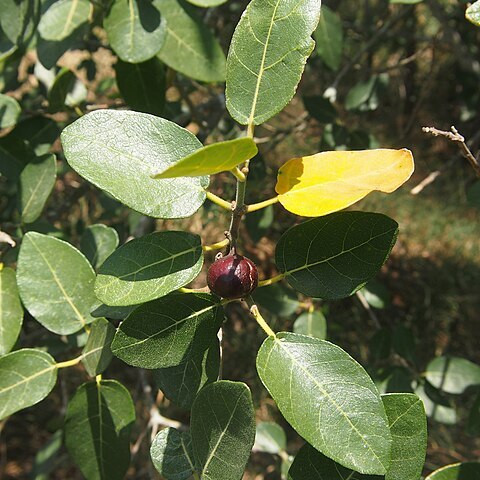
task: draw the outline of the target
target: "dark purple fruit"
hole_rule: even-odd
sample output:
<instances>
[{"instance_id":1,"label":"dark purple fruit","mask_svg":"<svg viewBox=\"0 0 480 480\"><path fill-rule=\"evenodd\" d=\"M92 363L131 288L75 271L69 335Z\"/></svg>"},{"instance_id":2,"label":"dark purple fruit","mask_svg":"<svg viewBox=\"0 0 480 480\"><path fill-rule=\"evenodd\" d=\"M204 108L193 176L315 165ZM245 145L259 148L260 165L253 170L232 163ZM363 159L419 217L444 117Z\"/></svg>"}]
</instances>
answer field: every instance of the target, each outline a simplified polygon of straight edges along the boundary
<instances>
[{"instance_id":1,"label":"dark purple fruit","mask_svg":"<svg viewBox=\"0 0 480 480\"><path fill-rule=\"evenodd\" d=\"M258 286L258 273L256 265L249 259L237 254L230 254L215 261L210 267L207 274L207 284L212 292L221 297L229 299L243 298L252 292Z\"/></svg>"}]
</instances>

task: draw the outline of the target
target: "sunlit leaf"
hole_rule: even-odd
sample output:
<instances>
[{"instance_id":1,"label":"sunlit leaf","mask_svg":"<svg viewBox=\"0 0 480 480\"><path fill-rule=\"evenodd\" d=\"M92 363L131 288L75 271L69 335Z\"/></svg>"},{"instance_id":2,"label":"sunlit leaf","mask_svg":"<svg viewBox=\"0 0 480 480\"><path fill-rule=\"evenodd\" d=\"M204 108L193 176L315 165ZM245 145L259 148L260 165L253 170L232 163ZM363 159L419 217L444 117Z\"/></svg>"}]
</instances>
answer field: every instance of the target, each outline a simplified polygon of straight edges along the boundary
<instances>
[{"instance_id":1,"label":"sunlit leaf","mask_svg":"<svg viewBox=\"0 0 480 480\"><path fill-rule=\"evenodd\" d=\"M258 151L256 144L251 138L241 138L232 140L221 142L206 146L200 149L181 160L164 171L155 175L154 178L191 177L214 174L230 170L242 163L254 157Z\"/></svg>"},{"instance_id":2,"label":"sunlit leaf","mask_svg":"<svg viewBox=\"0 0 480 480\"><path fill-rule=\"evenodd\" d=\"M0 358L0 420L24 408L34 405L42 400L48 395L55 385L57 376L57 368L54 360L48 353L33 349L22 349L8 354Z\"/></svg>"},{"instance_id":3,"label":"sunlit leaf","mask_svg":"<svg viewBox=\"0 0 480 480\"><path fill-rule=\"evenodd\" d=\"M478 480L480 477L480 462L465 462L463 463L459 463L446 466L439 469L427 476L425 480Z\"/></svg>"},{"instance_id":4,"label":"sunlit leaf","mask_svg":"<svg viewBox=\"0 0 480 480\"><path fill-rule=\"evenodd\" d=\"M362 212L340 212L301 223L291 228L282 236L277 244L275 256L277 266L292 287L302 293L315 298L336 299L347 297L363 286L370 279L374 277L385 262L394 244L398 231L398 224L393 220L381 214Z\"/></svg>"},{"instance_id":5,"label":"sunlit leaf","mask_svg":"<svg viewBox=\"0 0 480 480\"><path fill-rule=\"evenodd\" d=\"M415 393L422 399L427 417L434 421L449 425L455 425L457 422L457 416L456 411L448 401L440 396L440 392L437 391L427 383L424 385L420 385L415 389Z\"/></svg>"},{"instance_id":6,"label":"sunlit leaf","mask_svg":"<svg viewBox=\"0 0 480 480\"><path fill-rule=\"evenodd\" d=\"M241 480L255 437L255 427L254 412L251 393L247 385L238 382L218 381L207 386L200 391L196 398L192 408L190 430L195 461L200 478L214 480Z\"/></svg>"},{"instance_id":7,"label":"sunlit leaf","mask_svg":"<svg viewBox=\"0 0 480 480\"><path fill-rule=\"evenodd\" d=\"M314 48L314 40L310 37L317 26L320 16L321 0L275 0L270 2L262 0L252 0L248 6L235 30L228 55L227 64L226 96L228 109L233 118L242 124L261 124L276 114L293 98L307 59Z\"/></svg>"},{"instance_id":8,"label":"sunlit leaf","mask_svg":"<svg viewBox=\"0 0 480 480\"><path fill-rule=\"evenodd\" d=\"M256 429L255 443L254 444L253 450L263 452L274 454L278 454L287 449L287 440L285 432L281 426L276 423L270 422L262 422L257 424Z\"/></svg>"},{"instance_id":9,"label":"sunlit leaf","mask_svg":"<svg viewBox=\"0 0 480 480\"><path fill-rule=\"evenodd\" d=\"M478 0L472 4L467 8L466 13L466 17L469 21L478 26L480 26L480 0Z\"/></svg>"},{"instance_id":10,"label":"sunlit leaf","mask_svg":"<svg viewBox=\"0 0 480 480\"><path fill-rule=\"evenodd\" d=\"M345 208L361 199L374 190L391 193L408 180L413 172L414 167L412 153L406 149L400 150L377 149L379 150L323 152L315 155L292 159L280 168L275 189L279 195L279 201L289 211L298 215L314 217L325 215Z\"/></svg>"},{"instance_id":11,"label":"sunlit leaf","mask_svg":"<svg viewBox=\"0 0 480 480\"><path fill-rule=\"evenodd\" d=\"M296 320L293 326L294 333L296 333L318 338L321 339L326 339L327 331L327 325L325 317L321 311L322 310L312 310L314 311L303 312Z\"/></svg>"},{"instance_id":12,"label":"sunlit leaf","mask_svg":"<svg viewBox=\"0 0 480 480\"><path fill-rule=\"evenodd\" d=\"M187 0L188 2L192 4L203 8L212 7L218 6L227 2L229 0Z\"/></svg>"},{"instance_id":13,"label":"sunlit leaf","mask_svg":"<svg viewBox=\"0 0 480 480\"><path fill-rule=\"evenodd\" d=\"M82 176L126 205L146 215L161 218L181 218L190 216L201 206L206 197L204 187L208 186L208 177L201 177L155 180L150 176L161 171L203 146L193 134L170 121L146 114L128 111L98 110L82 117L66 128L61 135L65 155L70 165Z\"/></svg>"},{"instance_id":14,"label":"sunlit leaf","mask_svg":"<svg viewBox=\"0 0 480 480\"><path fill-rule=\"evenodd\" d=\"M480 384L480 366L466 359L455 357L437 357L428 364L425 375L428 381L435 387L445 392L453 394L462 394L468 387Z\"/></svg>"},{"instance_id":15,"label":"sunlit leaf","mask_svg":"<svg viewBox=\"0 0 480 480\"><path fill-rule=\"evenodd\" d=\"M132 366L153 369L169 367L184 363L202 354L211 345L224 318L223 309L216 298L211 295L198 293L180 294L176 293L146 304L139 307L122 322L116 334L111 347L113 354Z\"/></svg>"},{"instance_id":16,"label":"sunlit leaf","mask_svg":"<svg viewBox=\"0 0 480 480\"><path fill-rule=\"evenodd\" d=\"M23 320L23 309L20 300L16 280L16 274L14 270L10 268L2 268L0 265L0 356L9 352L13 347L19 335Z\"/></svg>"},{"instance_id":17,"label":"sunlit leaf","mask_svg":"<svg viewBox=\"0 0 480 480\"><path fill-rule=\"evenodd\" d=\"M91 307L97 302L93 289L95 277L94 271L84 256L74 247L70 244L61 240L35 232L28 232L23 238L18 259L17 279L20 295L25 306L32 316L46 328L55 333L62 334L70 334L76 332L95 319L90 314Z\"/></svg>"},{"instance_id":18,"label":"sunlit leaf","mask_svg":"<svg viewBox=\"0 0 480 480\"><path fill-rule=\"evenodd\" d=\"M199 274L203 264L203 255L200 236L180 231L165 231L153 233L126 243L118 249L104 261L99 270L95 285L95 293L100 300L108 305L119 306L140 304L163 296L189 283Z\"/></svg>"},{"instance_id":19,"label":"sunlit leaf","mask_svg":"<svg viewBox=\"0 0 480 480\"><path fill-rule=\"evenodd\" d=\"M80 386L68 405L65 420L65 440L68 451L83 474L88 479L111 480L122 480L129 465L130 459L130 449L129 440L131 428L135 420L135 412L133 402L127 389L117 381L109 380L88 382Z\"/></svg>"}]
</instances>

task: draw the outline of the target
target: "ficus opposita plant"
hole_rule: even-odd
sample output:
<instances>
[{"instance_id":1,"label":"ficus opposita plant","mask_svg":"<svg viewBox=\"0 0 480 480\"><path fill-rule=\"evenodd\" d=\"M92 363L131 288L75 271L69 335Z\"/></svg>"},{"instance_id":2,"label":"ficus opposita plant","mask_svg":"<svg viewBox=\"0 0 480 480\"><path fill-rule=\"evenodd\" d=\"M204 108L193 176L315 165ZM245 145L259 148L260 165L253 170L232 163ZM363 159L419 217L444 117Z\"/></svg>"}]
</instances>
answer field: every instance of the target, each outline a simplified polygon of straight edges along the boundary
<instances>
[{"instance_id":1,"label":"ficus opposita plant","mask_svg":"<svg viewBox=\"0 0 480 480\"><path fill-rule=\"evenodd\" d=\"M78 248L61 238L24 228L15 269L0 264L0 419L42 401L55 387L58 370L82 365L91 379L79 386L65 410L64 445L86 479L123 479L130 464L130 436L136 415L130 391L104 373L114 356L131 366L150 370L167 399L190 412L189 429L169 425L154 436L150 449L153 465L166 480L241 480L255 440L255 410L249 386L221 377L222 325L229 321L224 308L235 301L243 304L243 315L256 322L266 338L256 353L257 374L285 419L305 441L286 474L290 480L329 479L419 480L424 464L427 437L425 407L418 393L381 394L368 372L342 348L324 339L321 313L310 306L306 329L298 323L294 332L274 332L253 297L261 289L267 297L282 281L307 298L335 301L355 294L375 276L387 260L398 234L398 223L384 214L347 209L373 191L392 193L409 179L415 167L411 151L382 148L356 151L324 151L282 161L271 197L246 204L246 192L258 150L255 129L281 111L292 100L316 40L328 37L337 24L334 13L327 9L323 26L320 0L251 0L235 29L226 60L212 33L197 19L186 1L126 2L114 0L108 8L86 0L61 0L42 10L36 2L29 3L29 14L9 6L8 19L23 14L21 24L1 22L12 51L29 42L38 23L37 51L43 65L56 62L54 49L92 26L102 26L119 60L115 67L119 89L134 110L98 109L84 115L75 97L81 89L73 72L63 68L50 80L48 102L51 114L69 105L80 115L60 133L65 160L80 176L119 202L144 216L162 219L189 218L208 200L226 211L231 221L220 228L226 232L215 240L182 230L162 230L138 236L121 245L116 230L99 224L87 228ZM226 106L232 119L245 128L239 137L205 145L190 131L164 115L164 99L155 93L167 80L163 64L200 82L226 82ZM28 144L17 145L34 153L26 164L11 161L6 174L19 181L18 211L23 227L39 217L55 181L56 161L42 142L32 134ZM278 239L272 263L278 274L262 278L254 262L242 253L242 223L248 216L277 204L300 219ZM82 354L60 362L42 348L23 348L17 343L24 309L47 330L60 336L85 335ZM478 366L440 357L428 367L427 377L433 386L458 394L478 379ZM227 198L212 191L211 176L226 172L236 180L235 198ZM2 128L15 125L20 110L17 101L3 97ZM471 373L466 385L445 381L445 371ZM153 78L151 91L140 93L130 85L147 76ZM208 259L207 285L203 288L190 288ZM258 431L277 439L279 426L264 424ZM338 63L333 50L324 50L324 61L334 69ZM192 5L207 7L222 4L221 0L191 0ZM456 478L443 469L430 475L432 480ZM478 472L478 464L450 465L447 470L471 469ZM56 130L47 120L32 129ZM280 440L272 453L286 451Z\"/></svg>"}]
</instances>

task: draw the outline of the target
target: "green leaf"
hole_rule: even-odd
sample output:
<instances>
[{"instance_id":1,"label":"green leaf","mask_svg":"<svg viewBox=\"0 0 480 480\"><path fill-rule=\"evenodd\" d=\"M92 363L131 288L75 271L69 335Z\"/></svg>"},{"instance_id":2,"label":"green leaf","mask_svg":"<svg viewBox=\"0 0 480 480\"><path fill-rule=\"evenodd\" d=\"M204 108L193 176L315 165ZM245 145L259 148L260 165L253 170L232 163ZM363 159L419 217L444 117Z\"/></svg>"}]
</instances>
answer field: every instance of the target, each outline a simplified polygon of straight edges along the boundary
<instances>
[{"instance_id":1,"label":"green leaf","mask_svg":"<svg viewBox=\"0 0 480 480\"><path fill-rule=\"evenodd\" d=\"M457 421L457 417L456 412L449 402L444 400L435 389L427 383L424 385L420 385L415 389L415 393L422 399L427 417L435 421L448 425L455 425Z\"/></svg>"},{"instance_id":2,"label":"green leaf","mask_svg":"<svg viewBox=\"0 0 480 480\"><path fill-rule=\"evenodd\" d=\"M190 479L194 471L194 464L193 455L191 451L191 440L189 432L180 432L173 428L165 428L158 433L152 443L150 450L150 454L154 465L158 472L167 480L185 480Z\"/></svg>"},{"instance_id":3,"label":"green leaf","mask_svg":"<svg viewBox=\"0 0 480 480\"><path fill-rule=\"evenodd\" d=\"M54 433L42 447L38 450L30 473L29 478L33 480L48 480L53 472L58 466L60 462L59 459L63 442L63 430L59 429Z\"/></svg>"},{"instance_id":4,"label":"green leaf","mask_svg":"<svg viewBox=\"0 0 480 480\"><path fill-rule=\"evenodd\" d=\"M390 305L391 300L391 296L389 291L385 285L375 280L371 280L360 290L360 294L362 294L369 305L375 308L379 309L383 309Z\"/></svg>"},{"instance_id":5,"label":"green leaf","mask_svg":"<svg viewBox=\"0 0 480 480\"><path fill-rule=\"evenodd\" d=\"M2 0L1 5L0 26L0 31L2 30L7 38L14 44L20 44L22 41L22 37L25 30L26 24L29 15L32 15L31 8L33 2L27 1L19 2L15 0Z\"/></svg>"},{"instance_id":6,"label":"green leaf","mask_svg":"<svg viewBox=\"0 0 480 480\"><path fill-rule=\"evenodd\" d=\"M23 239L18 259L17 281L21 298L25 306L32 316L50 331L60 334L70 334L76 332L95 319L90 314L91 307L97 302L93 289L95 277L94 271L83 255L74 247L68 243L53 237L34 232L28 232Z\"/></svg>"},{"instance_id":7,"label":"green leaf","mask_svg":"<svg viewBox=\"0 0 480 480\"><path fill-rule=\"evenodd\" d=\"M229 0L186 0L190 3L196 6L204 8L213 7L221 5L227 2Z\"/></svg>"},{"instance_id":8,"label":"green leaf","mask_svg":"<svg viewBox=\"0 0 480 480\"><path fill-rule=\"evenodd\" d=\"M384 477L373 475L364 475L346 468L320 453L309 444L305 444L298 452L288 472L288 480L371 480L383 480Z\"/></svg>"},{"instance_id":9,"label":"green leaf","mask_svg":"<svg viewBox=\"0 0 480 480\"><path fill-rule=\"evenodd\" d=\"M427 476L425 480L477 480L480 475L480 462L465 462L463 463L459 463L446 466L439 469Z\"/></svg>"},{"instance_id":10,"label":"green leaf","mask_svg":"<svg viewBox=\"0 0 480 480\"><path fill-rule=\"evenodd\" d=\"M87 227L80 240L80 249L95 269L98 269L103 263L116 249L119 243L119 238L115 229L102 224L96 224Z\"/></svg>"},{"instance_id":11,"label":"green leaf","mask_svg":"<svg viewBox=\"0 0 480 480\"><path fill-rule=\"evenodd\" d=\"M253 450L256 451L274 454L279 454L284 451L286 451L287 445L287 440L285 432L281 426L276 423L270 422L262 422L256 425L256 435Z\"/></svg>"},{"instance_id":12,"label":"green leaf","mask_svg":"<svg viewBox=\"0 0 480 480\"><path fill-rule=\"evenodd\" d=\"M296 333L318 338L323 340L326 339L327 333L327 325L325 317L320 310L304 312L297 318L293 326L294 333Z\"/></svg>"},{"instance_id":13,"label":"green leaf","mask_svg":"<svg viewBox=\"0 0 480 480\"><path fill-rule=\"evenodd\" d=\"M207 480L241 480L255 437L255 425L253 404L249 388L244 383L225 381L218 381L207 386L200 391L196 398L192 408L191 417L191 435L194 455L200 478Z\"/></svg>"},{"instance_id":14,"label":"green leaf","mask_svg":"<svg viewBox=\"0 0 480 480\"><path fill-rule=\"evenodd\" d=\"M164 41L166 32L161 19L159 8L159 2L154 2L147 0L116 0L112 5L103 23L111 46L120 59L126 62L135 63L143 62L156 55Z\"/></svg>"},{"instance_id":15,"label":"green leaf","mask_svg":"<svg viewBox=\"0 0 480 480\"><path fill-rule=\"evenodd\" d=\"M90 331L87 341L82 353L82 362L86 369L89 375L93 377L102 373L108 366L113 356L111 350L111 346L116 330L114 326L104 318L99 318L92 323Z\"/></svg>"},{"instance_id":16,"label":"green leaf","mask_svg":"<svg viewBox=\"0 0 480 480\"><path fill-rule=\"evenodd\" d=\"M470 410L468 418L467 427L466 429L468 434L472 436L480 436L480 392L476 398Z\"/></svg>"},{"instance_id":17,"label":"green leaf","mask_svg":"<svg viewBox=\"0 0 480 480\"><path fill-rule=\"evenodd\" d=\"M0 129L1 129L13 126L17 123L17 120L21 112L21 108L18 102L13 98L7 95L0 93Z\"/></svg>"},{"instance_id":18,"label":"green leaf","mask_svg":"<svg viewBox=\"0 0 480 480\"><path fill-rule=\"evenodd\" d=\"M125 387L117 381L109 380L103 380L86 383L80 386L68 405L65 420L65 440L68 451L86 479L117 480L123 479L129 465L130 457L129 438L132 425L135 420L135 412L133 403L129 393Z\"/></svg>"},{"instance_id":19,"label":"green leaf","mask_svg":"<svg viewBox=\"0 0 480 480\"><path fill-rule=\"evenodd\" d=\"M147 61L140 63L127 63L119 60L115 66L116 79L119 90L126 103L134 110L155 115L160 116L164 110L166 82L164 66L156 56Z\"/></svg>"},{"instance_id":20,"label":"green leaf","mask_svg":"<svg viewBox=\"0 0 480 480\"><path fill-rule=\"evenodd\" d=\"M130 365L144 368L153 369L169 367L181 364L202 353L211 345L224 318L223 309L217 299L211 295L198 293L184 294L176 293L140 306L122 322L118 329L111 347L113 354Z\"/></svg>"},{"instance_id":21,"label":"green leaf","mask_svg":"<svg viewBox=\"0 0 480 480\"><path fill-rule=\"evenodd\" d=\"M231 170L240 164L254 157L257 153L258 149L252 138L239 138L237 139L221 142L206 146L189 155L164 171L155 175L154 178L191 177L205 175L209 175Z\"/></svg>"},{"instance_id":22,"label":"green leaf","mask_svg":"<svg viewBox=\"0 0 480 480\"><path fill-rule=\"evenodd\" d=\"M4 355L10 351L15 344L20 333L23 320L23 309L20 300L16 280L16 275L14 270L10 268L2 268L0 265L0 356Z\"/></svg>"},{"instance_id":23,"label":"green leaf","mask_svg":"<svg viewBox=\"0 0 480 480\"><path fill-rule=\"evenodd\" d=\"M179 231L166 231L153 233L131 241L123 245L107 258L100 268L95 284L95 293L100 300L108 305L119 306L140 304L163 296L189 283L199 274L203 264L203 255L201 243L201 238L197 235Z\"/></svg>"},{"instance_id":24,"label":"green leaf","mask_svg":"<svg viewBox=\"0 0 480 480\"><path fill-rule=\"evenodd\" d=\"M276 336L267 338L262 345L257 355L257 370L262 381L272 396L285 418L299 434L315 448L343 466L367 474L385 474L389 466L391 437L384 408L375 385L362 367L342 349L326 341L297 334L283 332Z\"/></svg>"},{"instance_id":25,"label":"green leaf","mask_svg":"<svg viewBox=\"0 0 480 480\"><path fill-rule=\"evenodd\" d=\"M273 285L255 290L252 296L256 303L267 310L272 314L284 318L289 318L300 306L296 292L292 290L292 289L281 284L273 284Z\"/></svg>"},{"instance_id":26,"label":"green leaf","mask_svg":"<svg viewBox=\"0 0 480 480\"><path fill-rule=\"evenodd\" d=\"M335 213L299 224L288 230L280 239L276 248L276 263L281 273L286 274L286 279L291 286L305 295L330 300L344 298L353 294L369 280L376 275L386 260L395 242L398 231L398 223L386 216L374 213L348 211Z\"/></svg>"},{"instance_id":27,"label":"green leaf","mask_svg":"<svg viewBox=\"0 0 480 480\"><path fill-rule=\"evenodd\" d=\"M171 68L191 78L205 82L220 82L225 80L225 56L219 43L213 34L198 17L194 9L182 0L161 0L159 7L166 22L166 37L158 54L158 58Z\"/></svg>"},{"instance_id":28,"label":"green leaf","mask_svg":"<svg viewBox=\"0 0 480 480\"><path fill-rule=\"evenodd\" d=\"M43 39L53 41L60 41L64 39L74 32L79 26L88 21L91 6L89 0L59 0L50 5L46 12L42 16L38 26L38 32Z\"/></svg>"},{"instance_id":29,"label":"green leaf","mask_svg":"<svg viewBox=\"0 0 480 480\"><path fill-rule=\"evenodd\" d=\"M22 349L8 354L0 358L0 420L18 411L36 404L45 398L53 388L56 382L57 374L57 369L54 359L47 353L39 350L31 349Z\"/></svg>"},{"instance_id":30,"label":"green leaf","mask_svg":"<svg viewBox=\"0 0 480 480\"><path fill-rule=\"evenodd\" d=\"M56 157L52 154L45 154L29 162L20 174L19 185L19 208L21 215L22 222L27 223L33 223L41 214L43 209L54 186L56 178Z\"/></svg>"},{"instance_id":31,"label":"green leaf","mask_svg":"<svg viewBox=\"0 0 480 480\"><path fill-rule=\"evenodd\" d=\"M260 0L253 0L248 6L235 30L228 55L227 62L226 94L227 108L234 119L243 124L261 124L279 112L293 97L303 72L306 61L315 46L311 35L317 26L320 16L321 0L275 0L271 2Z\"/></svg>"},{"instance_id":32,"label":"green leaf","mask_svg":"<svg viewBox=\"0 0 480 480\"><path fill-rule=\"evenodd\" d=\"M38 157L49 152L51 146L59 136L60 130L56 122L49 118L41 116L27 118L18 123L10 135L26 142L29 148L31 148Z\"/></svg>"},{"instance_id":33,"label":"green leaf","mask_svg":"<svg viewBox=\"0 0 480 480\"><path fill-rule=\"evenodd\" d=\"M218 339L215 338L209 348L188 358L188 360L176 366L161 369L153 371L153 377L156 384L166 397L179 406L186 409L190 409L197 394L204 386L218 380L220 361L220 352Z\"/></svg>"},{"instance_id":34,"label":"green leaf","mask_svg":"<svg viewBox=\"0 0 480 480\"><path fill-rule=\"evenodd\" d=\"M468 387L480 384L480 366L477 365L465 359L456 357L437 357L428 364L425 375L428 381L435 387L445 392L453 394L462 394Z\"/></svg>"},{"instance_id":35,"label":"green leaf","mask_svg":"<svg viewBox=\"0 0 480 480\"><path fill-rule=\"evenodd\" d=\"M114 320L124 320L130 313L136 309L140 305L118 306L114 306L114 307L103 304L101 304L94 309L91 313L92 316L96 318L103 317Z\"/></svg>"},{"instance_id":36,"label":"green leaf","mask_svg":"<svg viewBox=\"0 0 480 480\"><path fill-rule=\"evenodd\" d=\"M273 223L274 219L274 210L272 205L270 205L265 208L250 213L246 216L245 223L248 233L251 239L256 243L260 241L268 232Z\"/></svg>"},{"instance_id":37,"label":"green leaf","mask_svg":"<svg viewBox=\"0 0 480 480\"><path fill-rule=\"evenodd\" d=\"M480 26L480 0L477 0L477 1L470 5L467 9L465 14L467 19L468 20L472 23L478 26Z\"/></svg>"},{"instance_id":38,"label":"green leaf","mask_svg":"<svg viewBox=\"0 0 480 480\"><path fill-rule=\"evenodd\" d=\"M72 90L77 78L73 72L67 68L62 68L55 78L54 82L48 94L49 110L50 113L55 113L63 110L66 103L67 96Z\"/></svg>"},{"instance_id":39,"label":"green leaf","mask_svg":"<svg viewBox=\"0 0 480 480\"><path fill-rule=\"evenodd\" d=\"M156 180L151 178L152 174L162 170L203 146L193 134L172 122L146 114L127 111L98 110L81 117L63 131L61 137L67 161L79 174L126 205L146 215L161 218L183 218L192 215L202 204L206 197L204 188L208 185L208 177L203 177Z\"/></svg>"},{"instance_id":40,"label":"green leaf","mask_svg":"<svg viewBox=\"0 0 480 480\"><path fill-rule=\"evenodd\" d=\"M0 174L3 175L13 182L17 180L26 164L30 160L34 158L34 154L27 146L23 140L8 135L5 137L0 137Z\"/></svg>"},{"instance_id":41,"label":"green leaf","mask_svg":"<svg viewBox=\"0 0 480 480\"><path fill-rule=\"evenodd\" d=\"M343 36L342 23L339 15L326 6L324 5L322 8L319 24L315 32L314 37L316 41L316 50L323 61L331 70L338 70L342 59L343 43Z\"/></svg>"},{"instance_id":42,"label":"green leaf","mask_svg":"<svg viewBox=\"0 0 480 480\"><path fill-rule=\"evenodd\" d=\"M427 445L427 424L424 406L422 401L417 395L408 393L382 395L382 399L389 422L392 438L391 462L384 480L418 480L421 476L425 460Z\"/></svg>"}]
</instances>

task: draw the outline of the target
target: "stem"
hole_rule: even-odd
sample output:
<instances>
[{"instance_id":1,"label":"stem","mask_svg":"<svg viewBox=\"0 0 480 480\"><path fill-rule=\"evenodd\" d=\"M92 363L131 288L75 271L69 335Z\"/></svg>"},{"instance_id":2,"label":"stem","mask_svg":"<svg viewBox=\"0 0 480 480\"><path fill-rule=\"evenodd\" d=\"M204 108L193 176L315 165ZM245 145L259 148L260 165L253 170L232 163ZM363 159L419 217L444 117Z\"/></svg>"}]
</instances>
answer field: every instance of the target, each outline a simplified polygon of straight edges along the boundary
<instances>
[{"instance_id":1,"label":"stem","mask_svg":"<svg viewBox=\"0 0 480 480\"><path fill-rule=\"evenodd\" d=\"M232 209L232 205L231 203L212 193L213 192L206 191L206 197L213 203L229 211L233 210Z\"/></svg>"},{"instance_id":2,"label":"stem","mask_svg":"<svg viewBox=\"0 0 480 480\"><path fill-rule=\"evenodd\" d=\"M246 180L246 176L237 166L231 170L230 170L232 174L236 177L239 182L245 182Z\"/></svg>"},{"instance_id":3,"label":"stem","mask_svg":"<svg viewBox=\"0 0 480 480\"><path fill-rule=\"evenodd\" d=\"M252 121L252 123L249 123L247 127L247 137L252 138L253 140L254 136L254 130L255 126Z\"/></svg>"},{"instance_id":4,"label":"stem","mask_svg":"<svg viewBox=\"0 0 480 480\"><path fill-rule=\"evenodd\" d=\"M227 238L222 241L209 245L202 246L202 248L203 252L207 252L219 250L225 247L229 244L229 240Z\"/></svg>"},{"instance_id":5,"label":"stem","mask_svg":"<svg viewBox=\"0 0 480 480\"><path fill-rule=\"evenodd\" d=\"M82 355L71 360L66 361L57 363L55 366L55 368L62 369L60 368L65 368L77 365L84 357L83 353Z\"/></svg>"},{"instance_id":6,"label":"stem","mask_svg":"<svg viewBox=\"0 0 480 480\"><path fill-rule=\"evenodd\" d=\"M235 203L235 207L232 213L231 223L229 230L229 234L231 249L235 249L238 237L240 225L243 216L245 212L245 203L246 181L241 181L237 180L236 198Z\"/></svg>"},{"instance_id":7,"label":"stem","mask_svg":"<svg viewBox=\"0 0 480 480\"><path fill-rule=\"evenodd\" d=\"M246 300L247 303L250 307L250 312L257 322L267 335L267 336L275 338L276 336L275 332L272 330L263 317L260 313L258 308L256 304L255 305L253 299L250 295Z\"/></svg>"},{"instance_id":8,"label":"stem","mask_svg":"<svg viewBox=\"0 0 480 480\"><path fill-rule=\"evenodd\" d=\"M278 196L277 196L264 201L254 204L248 205L246 208L246 212L248 213L260 210L261 209L268 207L270 205L276 204L279 200Z\"/></svg>"},{"instance_id":9,"label":"stem","mask_svg":"<svg viewBox=\"0 0 480 480\"><path fill-rule=\"evenodd\" d=\"M284 278L285 278L286 274L280 274L276 276L269 279L263 280L258 282L258 287L262 287L271 285L280 281Z\"/></svg>"},{"instance_id":10,"label":"stem","mask_svg":"<svg viewBox=\"0 0 480 480\"><path fill-rule=\"evenodd\" d=\"M81 117L84 115L84 114L82 110L81 110L79 106L74 106L74 110L80 118Z\"/></svg>"},{"instance_id":11,"label":"stem","mask_svg":"<svg viewBox=\"0 0 480 480\"><path fill-rule=\"evenodd\" d=\"M200 478L197 472L195 472L194 470L193 475L194 480L200 480Z\"/></svg>"}]
</instances>

